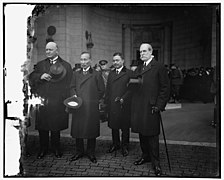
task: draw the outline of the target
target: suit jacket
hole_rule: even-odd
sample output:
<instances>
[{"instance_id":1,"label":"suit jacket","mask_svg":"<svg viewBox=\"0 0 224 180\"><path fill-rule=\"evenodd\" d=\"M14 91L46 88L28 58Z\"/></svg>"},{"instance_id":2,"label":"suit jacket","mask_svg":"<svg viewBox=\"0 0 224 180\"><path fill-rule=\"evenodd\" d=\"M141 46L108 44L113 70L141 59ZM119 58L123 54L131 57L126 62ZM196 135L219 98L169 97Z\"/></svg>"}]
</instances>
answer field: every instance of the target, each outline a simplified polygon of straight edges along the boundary
<instances>
[{"instance_id":1,"label":"suit jacket","mask_svg":"<svg viewBox=\"0 0 224 180\"><path fill-rule=\"evenodd\" d=\"M65 98L69 97L69 88L72 76L72 69L70 64L59 57L58 58L56 63L60 63L64 66L66 70L66 74L64 78L60 81L56 82L47 81L45 80L41 80L40 78L43 73L49 73L50 65L49 59L46 59L41 61L36 64L33 72L29 75L29 79L31 87L32 93L33 93L40 97L44 98L44 105L39 107L37 111L37 115L36 119L35 124L36 129L41 130L48 130L55 131L62 130L68 128L68 113L65 112L65 106L63 102Z\"/></svg>"},{"instance_id":2,"label":"suit jacket","mask_svg":"<svg viewBox=\"0 0 224 180\"><path fill-rule=\"evenodd\" d=\"M105 101L107 105L108 117L108 126L113 129L118 129L129 128L130 126L130 113L131 115L130 108L131 96L130 92L128 88L128 83L132 75L132 71L123 67L120 73L118 74L117 75L115 70L111 71L108 77L108 79L106 91ZM124 102L122 106L121 106L119 102L115 102L115 97L119 97L124 99Z\"/></svg>"},{"instance_id":3,"label":"suit jacket","mask_svg":"<svg viewBox=\"0 0 224 180\"><path fill-rule=\"evenodd\" d=\"M160 113L156 113L152 114L152 107L155 106L159 108L160 110L164 110L167 102L169 100L169 96L170 86L166 68L160 63L154 59L153 59L144 70L142 64L137 68L135 72L135 76L142 76L142 83L138 89L133 92L132 104L131 127L133 132L141 133L143 135L149 136L154 135L158 135L160 132L160 121L159 123L161 117Z\"/></svg>"},{"instance_id":4,"label":"suit jacket","mask_svg":"<svg viewBox=\"0 0 224 180\"><path fill-rule=\"evenodd\" d=\"M71 88L71 95L75 94L79 97L81 97L83 101L82 106L78 109L74 110L72 113L72 120L71 133L72 137L77 138L86 138L84 139L94 138L98 137L100 134L100 130L99 107L99 101L103 96L105 89L103 79L100 73L95 70L91 68L90 68L87 74L85 76L83 73L82 69L74 72L70 88Z\"/></svg>"}]
</instances>

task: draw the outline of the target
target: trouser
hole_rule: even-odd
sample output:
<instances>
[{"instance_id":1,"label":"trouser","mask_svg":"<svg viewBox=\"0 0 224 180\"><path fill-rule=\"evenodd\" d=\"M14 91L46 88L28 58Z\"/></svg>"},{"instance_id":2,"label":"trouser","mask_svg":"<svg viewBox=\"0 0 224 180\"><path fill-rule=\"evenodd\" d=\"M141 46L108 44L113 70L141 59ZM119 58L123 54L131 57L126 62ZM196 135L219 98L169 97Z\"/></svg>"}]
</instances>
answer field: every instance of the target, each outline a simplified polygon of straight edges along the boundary
<instances>
[{"instance_id":1,"label":"trouser","mask_svg":"<svg viewBox=\"0 0 224 180\"><path fill-rule=\"evenodd\" d=\"M49 131L43 130L39 130L39 136L40 148L43 150L48 150L49 144ZM60 149L60 131L50 131L51 133L51 146L53 150Z\"/></svg>"},{"instance_id":2,"label":"trouser","mask_svg":"<svg viewBox=\"0 0 224 180\"><path fill-rule=\"evenodd\" d=\"M180 100L180 85L172 85L171 94L172 98L175 100Z\"/></svg>"},{"instance_id":3,"label":"trouser","mask_svg":"<svg viewBox=\"0 0 224 180\"><path fill-rule=\"evenodd\" d=\"M96 139L97 138L90 138L92 139L87 139L87 146L86 153L89 155L95 155ZM82 138L76 138L76 153L80 154L84 154L84 139Z\"/></svg>"},{"instance_id":4,"label":"trouser","mask_svg":"<svg viewBox=\"0 0 224 180\"><path fill-rule=\"evenodd\" d=\"M125 129L121 129L121 146L124 147L128 147L129 143L129 139L130 133L129 128ZM112 129L112 138L113 144L114 146L119 147L120 145L120 133L118 128L118 130L116 129Z\"/></svg>"},{"instance_id":5,"label":"trouser","mask_svg":"<svg viewBox=\"0 0 224 180\"><path fill-rule=\"evenodd\" d=\"M150 158L152 162L153 165L155 166L159 165L159 137L158 135L154 136L145 136L139 133L140 144L142 152L142 157L146 159L148 158L148 159Z\"/></svg>"}]
</instances>

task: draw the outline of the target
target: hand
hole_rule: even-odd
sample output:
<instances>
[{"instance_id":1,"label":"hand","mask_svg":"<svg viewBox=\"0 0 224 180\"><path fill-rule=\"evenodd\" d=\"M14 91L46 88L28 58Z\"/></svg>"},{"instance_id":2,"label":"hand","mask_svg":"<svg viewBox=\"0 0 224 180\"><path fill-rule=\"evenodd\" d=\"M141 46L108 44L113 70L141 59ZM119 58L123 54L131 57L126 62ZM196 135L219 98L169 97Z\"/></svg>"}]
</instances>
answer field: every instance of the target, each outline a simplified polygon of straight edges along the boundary
<instances>
[{"instance_id":1,"label":"hand","mask_svg":"<svg viewBox=\"0 0 224 180\"><path fill-rule=\"evenodd\" d=\"M50 81L52 77L50 77L52 76L46 73L45 73L43 74L42 74L40 79L43 79L47 81Z\"/></svg>"},{"instance_id":2,"label":"hand","mask_svg":"<svg viewBox=\"0 0 224 180\"><path fill-rule=\"evenodd\" d=\"M155 106L153 106L152 109L152 114L160 112L159 108Z\"/></svg>"},{"instance_id":3,"label":"hand","mask_svg":"<svg viewBox=\"0 0 224 180\"><path fill-rule=\"evenodd\" d=\"M105 103L104 102L104 99L100 99L99 102L101 104Z\"/></svg>"},{"instance_id":4,"label":"hand","mask_svg":"<svg viewBox=\"0 0 224 180\"><path fill-rule=\"evenodd\" d=\"M75 110L67 107L66 107L65 111L68 113L73 113L74 111Z\"/></svg>"},{"instance_id":5,"label":"hand","mask_svg":"<svg viewBox=\"0 0 224 180\"><path fill-rule=\"evenodd\" d=\"M105 109L107 105L103 103L101 105L102 110L103 109Z\"/></svg>"},{"instance_id":6,"label":"hand","mask_svg":"<svg viewBox=\"0 0 224 180\"><path fill-rule=\"evenodd\" d=\"M124 101L123 98L120 98L120 104L123 104Z\"/></svg>"},{"instance_id":7,"label":"hand","mask_svg":"<svg viewBox=\"0 0 224 180\"><path fill-rule=\"evenodd\" d=\"M67 106L65 110L68 114L69 112L69 108Z\"/></svg>"},{"instance_id":8,"label":"hand","mask_svg":"<svg viewBox=\"0 0 224 180\"><path fill-rule=\"evenodd\" d=\"M116 97L115 100L115 102L120 102L120 97Z\"/></svg>"}]
</instances>

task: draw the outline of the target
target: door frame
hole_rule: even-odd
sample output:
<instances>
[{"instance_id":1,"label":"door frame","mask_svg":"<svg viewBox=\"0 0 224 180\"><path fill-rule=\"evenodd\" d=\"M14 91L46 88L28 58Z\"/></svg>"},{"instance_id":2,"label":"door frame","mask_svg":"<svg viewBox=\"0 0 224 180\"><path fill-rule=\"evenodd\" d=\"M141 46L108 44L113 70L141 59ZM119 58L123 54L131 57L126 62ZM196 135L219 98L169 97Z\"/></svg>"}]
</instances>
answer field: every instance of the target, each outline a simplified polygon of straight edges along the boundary
<instances>
[{"instance_id":1,"label":"door frame","mask_svg":"<svg viewBox=\"0 0 224 180\"><path fill-rule=\"evenodd\" d=\"M158 56L157 60L164 64L171 64L172 60L171 58L172 56L172 22L165 22L167 23L155 24L139 24L125 25L121 26L124 27L122 33L123 40L122 43L122 51L123 51L125 55L127 55L130 60L137 60L137 58L136 54L139 49L141 43L140 42L135 44L133 41L134 41L134 31L138 30L139 29L156 28L161 30L161 43L155 42L147 42L152 45L153 49L158 51ZM125 45L130 47L125 49ZM130 51L130 52L127 51L131 50Z\"/></svg>"}]
</instances>

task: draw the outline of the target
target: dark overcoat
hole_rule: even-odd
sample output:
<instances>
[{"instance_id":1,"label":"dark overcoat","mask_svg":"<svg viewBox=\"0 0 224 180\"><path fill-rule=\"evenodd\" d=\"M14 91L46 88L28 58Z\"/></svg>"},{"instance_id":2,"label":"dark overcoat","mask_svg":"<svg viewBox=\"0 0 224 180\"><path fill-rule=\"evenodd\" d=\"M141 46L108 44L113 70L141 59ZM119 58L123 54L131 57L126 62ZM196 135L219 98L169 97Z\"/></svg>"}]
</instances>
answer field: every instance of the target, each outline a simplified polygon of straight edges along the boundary
<instances>
[{"instance_id":1,"label":"dark overcoat","mask_svg":"<svg viewBox=\"0 0 224 180\"><path fill-rule=\"evenodd\" d=\"M79 109L73 110L72 114L72 118L71 135L74 138L83 138L87 139L94 138L98 137L100 134L99 101L103 96L104 94L105 88L104 84L103 79L100 73L95 70L91 68L90 68L87 74L85 75L84 75L82 70L76 71L74 72L71 84L71 95L72 95L76 94L77 96L82 98L83 102Z\"/></svg>"},{"instance_id":2,"label":"dark overcoat","mask_svg":"<svg viewBox=\"0 0 224 180\"><path fill-rule=\"evenodd\" d=\"M152 106L157 106L160 110L164 110L166 104L169 99L170 86L166 68L160 63L154 59L153 59L144 70L141 64L136 70L134 75L142 77L142 84L133 93L132 103L132 107L131 124L132 132L140 133L146 136L158 135L160 132L160 120L161 116L160 113L156 113L152 114Z\"/></svg>"},{"instance_id":3,"label":"dark overcoat","mask_svg":"<svg viewBox=\"0 0 224 180\"><path fill-rule=\"evenodd\" d=\"M118 73L117 75L115 70L111 71L108 77L106 92L105 100L106 100L108 115L108 126L113 129L124 129L130 128L131 100L131 94L128 88L128 83L132 75L132 71L123 67L119 74ZM124 102L121 106L119 102L115 102L116 97L121 97L124 101Z\"/></svg>"},{"instance_id":4,"label":"dark overcoat","mask_svg":"<svg viewBox=\"0 0 224 180\"><path fill-rule=\"evenodd\" d=\"M72 76L72 69L70 64L59 57L58 58L56 63L60 63L64 66L66 70L66 74L64 78L57 82L53 82L39 79L43 73L49 73L50 65L49 59L42 60L35 65L34 71L30 74L29 79L31 87L33 93L40 97L44 99L44 105L39 107L36 112L36 119L35 126L37 130L42 130L57 131L62 130L68 128L68 114L65 110L65 106L63 102L70 94L69 89Z\"/></svg>"}]
</instances>

